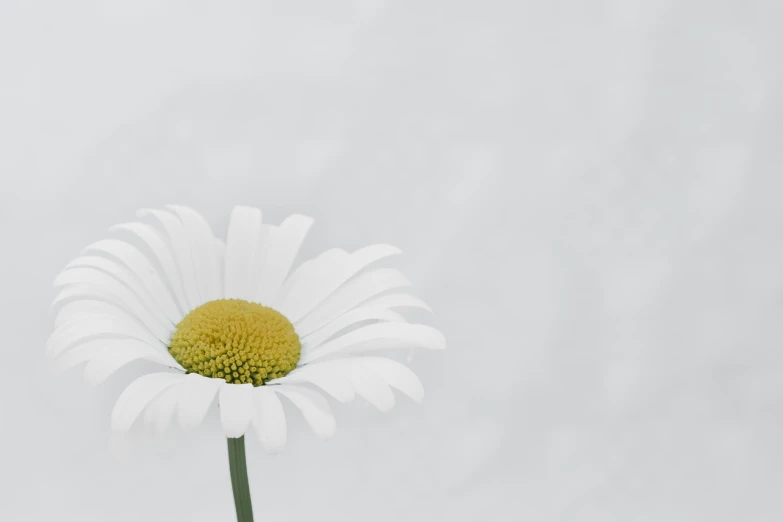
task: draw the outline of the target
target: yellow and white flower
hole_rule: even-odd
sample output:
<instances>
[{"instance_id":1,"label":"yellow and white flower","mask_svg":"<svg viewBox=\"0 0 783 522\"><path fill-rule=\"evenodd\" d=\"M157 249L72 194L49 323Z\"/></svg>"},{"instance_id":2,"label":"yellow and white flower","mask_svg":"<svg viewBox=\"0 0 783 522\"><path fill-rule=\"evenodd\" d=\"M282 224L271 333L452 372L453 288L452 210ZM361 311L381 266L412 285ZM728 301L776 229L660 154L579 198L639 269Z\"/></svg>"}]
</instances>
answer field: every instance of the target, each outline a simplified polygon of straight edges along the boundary
<instances>
[{"instance_id":1,"label":"yellow and white flower","mask_svg":"<svg viewBox=\"0 0 783 522\"><path fill-rule=\"evenodd\" d=\"M185 429L199 425L216 399L226 437L242 437L251 426L266 450L277 452L286 442L286 421L280 396L295 404L318 436L326 439L335 433L335 420L323 392L344 403L359 395L384 412L394 405L393 387L417 401L424 395L421 383L409 368L395 360L372 355L373 350L392 348L444 348L444 337L431 326L408 323L392 309L403 307L428 308L421 300L401 291L411 284L397 269L368 267L400 251L390 245L373 245L350 253L340 249L331 249L291 270L298 252L313 220L294 214L277 226L262 223L261 210L237 206L232 213L225 243L214 236L206 220L191 208L170 205L164 210L139 210L140 220L111 227L128 239L107 239L91 244L56 277L56 328L47 343L48 356L61 371L84 362L86 379L97 384L131 361L144 360L160 364L164 370L139 377L125 389L112 410L112 429L126 432L139 417L162 432L175 416Z\"/></svg>"}]
</instances>

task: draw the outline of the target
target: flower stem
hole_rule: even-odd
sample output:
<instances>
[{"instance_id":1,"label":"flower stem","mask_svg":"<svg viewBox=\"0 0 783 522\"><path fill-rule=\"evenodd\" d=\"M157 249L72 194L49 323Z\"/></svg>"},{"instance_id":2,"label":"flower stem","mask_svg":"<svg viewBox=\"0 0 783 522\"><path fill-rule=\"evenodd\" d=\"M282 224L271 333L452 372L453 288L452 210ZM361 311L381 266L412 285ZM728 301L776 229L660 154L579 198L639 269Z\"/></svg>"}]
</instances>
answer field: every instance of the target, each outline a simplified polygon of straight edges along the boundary
<instances>
[{"instance_id":1,"label":"flower stem","mask_svg":"<svg viewBox=\"0 0 783 522\"><path fill-rule=\"evenodd\" d=\"M237 517L237 522L253 522L252 507L247 473L245 449L244 436L237 438L228 438L228 450L231 479Z\"/></svg>"}]
</instances>

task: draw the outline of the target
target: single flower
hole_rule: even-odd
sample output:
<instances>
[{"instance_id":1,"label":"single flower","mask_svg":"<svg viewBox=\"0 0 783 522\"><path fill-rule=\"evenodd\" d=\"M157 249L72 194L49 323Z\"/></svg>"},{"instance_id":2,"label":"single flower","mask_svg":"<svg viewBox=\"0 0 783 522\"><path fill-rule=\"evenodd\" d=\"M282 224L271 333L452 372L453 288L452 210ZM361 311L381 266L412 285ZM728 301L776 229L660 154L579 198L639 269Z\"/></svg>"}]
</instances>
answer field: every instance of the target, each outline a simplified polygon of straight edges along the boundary
<instances>
[{"instance_id":1,"label":"single flower","mask_svg":"<svg viewBox=\"0 0 783 522\"><path fill-rule=\"evenodd\" d=\"M267 452L278 452L286 443L286 422L281 396L294 404L318 436L326 439L335 433L335 421L324 393L343 403L359 395L384 412L394 405L393 387L418 402L423 396L422 384L409 368L393 359L372 355L373 350L392 348L444 348L444 337L431 326L407 323L393 308L408 307L428 308L422 301L400 290L411 284L398 270L367 267L400 251L390 245L373 245L351 253L333 248L291 269L313 220L300 214L291 216L278 226L264 224L260 209L239 206L232 213L225 243L214 236L207 221L191 208L171 205L165 210L139 210L141 220L111 227L129 239L107 239L91 244L56 277L55 330L48 340L47 354L60 371L86 362L85 378L97 384L131 361L144 360L162 365L162 371L143 375L131 383L119 397L112 413L112 429L127 432L139 417L162 433L175 416L184 429L199 425L215 401L219 406L221 423L229 443L230 464L239 520L252 520L244 458L244 435L251 427Z\"/></svg>"}]
</instances>

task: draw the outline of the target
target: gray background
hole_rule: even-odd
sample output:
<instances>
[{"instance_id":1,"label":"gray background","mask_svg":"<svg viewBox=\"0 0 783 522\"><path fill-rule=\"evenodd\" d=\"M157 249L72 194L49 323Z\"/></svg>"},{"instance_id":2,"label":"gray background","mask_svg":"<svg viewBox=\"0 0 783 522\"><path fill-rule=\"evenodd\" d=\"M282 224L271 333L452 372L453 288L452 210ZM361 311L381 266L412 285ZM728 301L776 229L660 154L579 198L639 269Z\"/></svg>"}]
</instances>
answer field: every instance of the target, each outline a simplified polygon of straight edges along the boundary
<instances>
[{"instance_id":1,"label":"gray background","mask_svg":"<svg viewBox=\"0 0 783 522\"><path fill-rule=\"evenodd\" d=\"M261 206L273 222L294 211L317 219L305 252L390 241L406 253L396 261L437 314L430 320L448 336L448 351L420 354L412 364L428 390L422 406L402 398L386 416L361 403L335 407L339 433L327 444L317 440L292 410L287 449L274 458L249 442L250 477L258 520L395 521L779 521L783 515L783 372L781 307L783 300L781 72L780 1L550 1L468 2L163 0L38 2L6 0L0 4L0 200L2 352L0 458L0 520L228 521L233 515L225 446L215 415L194 434L175 431L121 464L107 450L110 408L123 387L148 367L132 366L98 389L87 386L78 371L52 377L44 363L44 343L52 328L51 281L61 267L114 224L132 219L135 209L175 202L194 206L224 235L231 206L238 203Z\"/></svg>"}]
</instances>

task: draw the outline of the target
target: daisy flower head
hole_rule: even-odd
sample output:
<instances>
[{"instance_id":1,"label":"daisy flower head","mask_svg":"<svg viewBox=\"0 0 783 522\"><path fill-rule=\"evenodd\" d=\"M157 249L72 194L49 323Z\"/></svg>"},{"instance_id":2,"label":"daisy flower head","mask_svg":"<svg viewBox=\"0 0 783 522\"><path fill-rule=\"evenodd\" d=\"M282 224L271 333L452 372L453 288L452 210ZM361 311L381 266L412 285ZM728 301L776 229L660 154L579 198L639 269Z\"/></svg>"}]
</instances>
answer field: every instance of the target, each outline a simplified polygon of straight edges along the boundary
<instances>
[{"instance_id":1,"label":"daisy flower head","mask_svg":"<svg viewBox=\"0 0 783 522\"><path fill-rule=\"evenodd\" d=\"M378 355L377 350L392 348L444 348L442 333L427 325L408 323L396 310L403 307L428 308L405 290L411 283L396 269L374 267L376 263L400 252L394 247L380 243L351 252L333 248L296 266L294 261L313 220L301 215L291 215L279 225L264 224L260 210L240 205L233 210L225 241L214 235L206 219L188 207L170 205L165 208L138 211L139 220L114 226L111 231L125 233L127 240L114 237L91 244L55 278L55 329L47 342L47 356L60 371L84 363L87 381L99 383L130 362L142 359L160 365L160 370L137 377L120 395L111 414L112 429L124 433L139 419L162 433L175 418L184 429L199 426L210 408L217 403L223 430L230 442L252 431L267 451L277 452L286 444L286 419L281 398L294 404L317 435L326 439L335 433L335 421L327 397L346 403L359 395L384 412L395 404L393 388L417 401L423 397L423 386L407 365Z\"/></svg>"}]
</instances>

